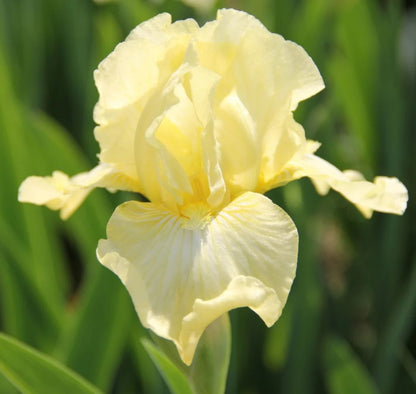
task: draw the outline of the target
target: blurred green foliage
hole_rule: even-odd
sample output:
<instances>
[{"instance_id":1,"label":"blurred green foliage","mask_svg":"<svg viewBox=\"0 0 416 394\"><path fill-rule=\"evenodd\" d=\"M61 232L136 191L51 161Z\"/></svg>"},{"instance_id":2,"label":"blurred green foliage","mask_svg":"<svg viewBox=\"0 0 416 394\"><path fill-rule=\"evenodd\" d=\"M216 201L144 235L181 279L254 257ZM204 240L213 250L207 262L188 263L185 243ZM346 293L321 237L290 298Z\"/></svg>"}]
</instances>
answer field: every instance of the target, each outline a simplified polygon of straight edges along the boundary
<instances>
[{"instance_id":1,"label":"blurred green foliage","mask_svg":"<svg viewBox=\"0 0 416 394\"><path fill-rule=\"evenodd\" d=\"M304 126L309 138L324 142L320 154L341 168L362 169L368 179L378 174L399 177L409 189L410 203L403 218L377 214L368 222L335 192L321 199L307 181L296 182L268 194L294 218L300 233L300 250L297 277L282 317L270 330L249 309L231 312L233 343L227 393L411 393L416 391L415 328L416 293L415 206L412 200L416 185L416 28L416 9L397 1L333 0L222 0L216 6L240 8L257 16L268 28L303 46L320 68L328 89L299 106L295 116ZM98 148L93 138L92 110L97 97L92 77L93 69L136 24L160 12L169 11L175 20L193 16L202 22L215 16L215 9L207 16L176 1L121 0L99 4L89 0L0 0L0 206L0 328L3 332L0 343L0 393L47 392L40 388L24 389L28 378L16 359L42 374L56 373L49 384L68 384L90 393L97 389L110 393L164 393L169 391L145 350L143 342L154 359L159 355L138 321L126 291L117 278L98 263L95 256L96 241L105 235L105 225L115 205L129 196L96 191L68 222L61 222L54 211L17 203L17 190L21 181L30 174L46 175L57 168L72 174L93 166ZM42 352L30 351L11 336Z\"/></svg>"}]
</instances>

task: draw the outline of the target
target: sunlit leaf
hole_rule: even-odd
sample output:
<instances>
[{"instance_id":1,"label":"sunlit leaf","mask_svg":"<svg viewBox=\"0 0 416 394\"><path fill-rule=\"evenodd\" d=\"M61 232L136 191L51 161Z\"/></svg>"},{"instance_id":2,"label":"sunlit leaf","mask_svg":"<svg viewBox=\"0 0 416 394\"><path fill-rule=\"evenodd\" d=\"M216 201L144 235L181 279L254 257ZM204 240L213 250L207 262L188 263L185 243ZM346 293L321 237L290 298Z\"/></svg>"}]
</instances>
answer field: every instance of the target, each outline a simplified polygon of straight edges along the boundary
<instances>
[{"instance_id":1,"label":"sunlit leaf","mask_svg":"<svg viewBox=\"0 0 416 394\"><path fill-rule=\"evenodd\" d=\"M22 393L41 394L53 391L57 393L100 394L99 390L64 366L51 358L44 355L39 352L8 336L0 333L0 373L15 387Z\"/></svg>"},{"instance_id":2,"label":"sunlit leaf","mask_svg":"<svg viewBox=\"0 0 416 394\"><path fill-rule=\"evenodd\" d=\"M187 378L183 372L161 351L148 339L144 338L142 341L143 345L160 372L169 388L173 394L192 394L194 393L189 383Z\"/></svg>"}]
</instances>

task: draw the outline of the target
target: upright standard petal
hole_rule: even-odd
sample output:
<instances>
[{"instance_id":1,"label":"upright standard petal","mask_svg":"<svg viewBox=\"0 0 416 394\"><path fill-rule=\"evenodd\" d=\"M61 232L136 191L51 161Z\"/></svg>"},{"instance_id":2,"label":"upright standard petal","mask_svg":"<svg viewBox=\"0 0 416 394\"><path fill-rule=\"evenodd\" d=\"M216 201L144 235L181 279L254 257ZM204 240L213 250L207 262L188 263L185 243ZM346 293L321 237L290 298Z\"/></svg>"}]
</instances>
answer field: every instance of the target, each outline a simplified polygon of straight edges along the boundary
<instances>
[{"instance_id":1,"label":"upright standard petal","mask_svg":"<svg viewBox=\"0 0 416 394\"><path fill-rule=\"evenodd\" d=\"M204 25L196 35L195 49L201 66L211 70L221 77L216 87L211 105L213 109L213 119L215 123L215 135L220 153L220 165L231 195L235 195L247 190L255 190L258 183L267 183L292 157L305 140L303 128L294 121L292 114L299 102L315 94L324 88L323 80L315 64L303 48L277 34L270 33L258 20L243 12L234 10L219 10L217 21Z\"/></svg>"},{"instance_id":2,"label":"upright standard petal","mask_svg":"<svg viewBox=\"0 0 416 394\"><path fill-rule=\"evenodd\" d=\"M136 171L135 154L135 138L137 126L146 105L152 96L158 96L173 73L181 66L192 32L199 28L197 24L193 19L171 23L171 15L163 13L139 25L132 31L124 42L120 43L110 55L102 61L94 73L94 77L99 93L99 100L94 109L94 119L97 124L95 131L95 138L99 142L101 150L99 156L101 161L111 165L128 176L137 180L142 183Z\"/></svg>"},{"instance_id":3,"label":"upright standard petal","mask_svg":"<svg viewBox=\"0 0 416 394\"><path fill-rule=\"evenodd\" d=\"M117 208L107 226L107 240L101 240L97 250L98 260L118 275L129 291L142 324L151 329L157 334L174 342L184 362L190 364L200 337L207 326L218 317L232 309L247 306L255 311L269 327L278 319L285 304L296 270L298 239L296 227L286 213L267 198L259 194L248 192L238 197L218 213L211 213L206 206L190 206L183 216L175 215L161 206L151 203L127 202Z\"/></svg>"}]
</instances>

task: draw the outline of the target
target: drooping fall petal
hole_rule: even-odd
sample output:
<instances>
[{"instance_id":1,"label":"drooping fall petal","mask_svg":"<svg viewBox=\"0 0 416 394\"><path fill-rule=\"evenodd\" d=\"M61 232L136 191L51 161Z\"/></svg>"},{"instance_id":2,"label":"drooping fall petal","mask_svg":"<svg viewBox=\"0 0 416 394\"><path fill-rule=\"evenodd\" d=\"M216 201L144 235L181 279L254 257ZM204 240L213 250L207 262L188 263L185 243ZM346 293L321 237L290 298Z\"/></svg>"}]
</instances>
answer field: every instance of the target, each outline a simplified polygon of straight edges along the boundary
<instances>
[{"instance_id":1,"label":"drooping fall petal","mask_svg":"<svg viewBox=\"0 0 416 394\"><path fill-rule=\"evenodd\" d=\"M174 341L184 362L190 364L199 338L206 327L219 316L234 308L247 306L254 311L270 326L279 318L295 275L298 241L297 230L290 218L282 209L260 194L248 192L238 197L221 211L213 215L202 206L189 208L188 217L175 215L162 207L151 203L127 202L117 208L107 226L107 240L101 240L97 250L98 260L118 275L129 291L142 324L161 336Z\"/></svg>"}]
</instances>

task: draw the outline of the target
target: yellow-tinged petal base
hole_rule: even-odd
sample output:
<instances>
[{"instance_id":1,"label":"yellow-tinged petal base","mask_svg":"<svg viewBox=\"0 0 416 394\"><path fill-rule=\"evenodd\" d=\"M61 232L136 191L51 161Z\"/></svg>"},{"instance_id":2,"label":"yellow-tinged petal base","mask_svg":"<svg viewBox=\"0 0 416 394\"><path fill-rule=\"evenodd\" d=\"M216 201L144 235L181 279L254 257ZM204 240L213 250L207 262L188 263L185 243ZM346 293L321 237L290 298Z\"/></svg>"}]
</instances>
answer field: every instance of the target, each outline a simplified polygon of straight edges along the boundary
<instances>
[{"instance_id":1,"label":"yellow-tinged petal base","mask_svg":"<svg viewBox=\"0 0 416 394\"><path fill-rule=\"evenodd\" d=\"M151 329L157 334L174 342L183 361L187 364L191 363L199 339L206 327L217 318L232 309L247 306L254 311L270 326L278 319L285 304L296 270L298 239L296 227L286 213L263 195L247 192L238 197L219 212L201 215L201 209L194 210L196 217L186 217L173 214L159 205L132 201L119 205L108 223L107 232L108 239L100 241L96 252L101 263L116 273L128 289L142 324ZM186 212L192 216L192 209Z\"/></svg>"}]
</instances>

